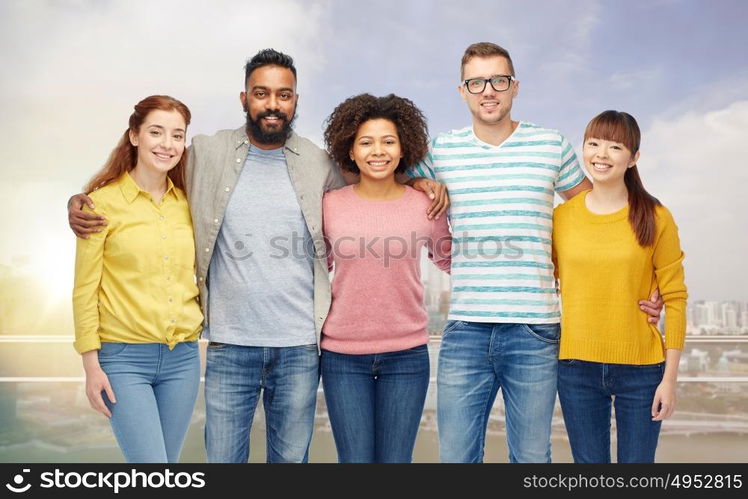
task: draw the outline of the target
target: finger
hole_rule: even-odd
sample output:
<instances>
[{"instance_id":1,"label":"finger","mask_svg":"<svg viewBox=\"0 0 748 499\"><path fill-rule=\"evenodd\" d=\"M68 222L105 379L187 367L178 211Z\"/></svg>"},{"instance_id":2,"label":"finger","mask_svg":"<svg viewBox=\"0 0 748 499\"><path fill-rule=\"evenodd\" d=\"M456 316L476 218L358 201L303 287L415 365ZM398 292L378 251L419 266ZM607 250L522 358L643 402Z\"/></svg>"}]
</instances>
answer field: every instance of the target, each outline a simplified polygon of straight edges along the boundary
<instances>
[{"instance_id":1,"label":"finger","mask_svg":"<svg viewBox=\"0 0 748 499\"><path fill-rule=\"evenodd\" d=\"M655 395L651 408L651 415L653 419L658 416L659 412L660 404L660 400L659 396Z\"/></svg>"},{"instance_id":2,"label":"finger","mask_svg":"<svg viewBox=\"0 0 748 499\"><path fill-rule=\"evenodd\" d=\"M114 392L111 386L108 381L107 381L104 388L108 398L112 404L116 403L116 398L114 394Z\"/></svg>"},{"instance_id":3,"label":"finger","mask_svg":"<svg viewBox=\"0 0 748 499\"><path fill-rule=\"evenodd\" d=\"M429 184L428 191L428 197L433 200L434 198L435 200L436 196L435 190L433 184Z\"/></svg>"},{"instance_id":4,"label":"finger","mask_svg":"<svg viewBox=\"0 0 748 499\"><path fill-rule=\"evenodd\" d=\"M449 205L449 198L447 194L446 189L443 189L440 196L440 204L439 211L435 215L436 220L444 213L445 213Z\"/></svg>"},{"instance_id":5,"label":"finger","mask_svg":"<svg viewBox=\"0 0 748 499\"><path fill-rule=\"evenodd\" d=\"M648 322L648 323L652 324L656 324L659 322L659 318L657 317L651 317L651 316L647 318Z\"/></svg>"},{"instance_id":6,"label":"finger","mask_svg":"<svg viewBox=\"0 0 748 499\"><path fill-rule=\"evenodd\" d=\"M87 393L87 395L90 405L94 410L103 414L108 417L112 416L111 415L108 410L101 397L100 393Z\"/></svg>"},{"instance_id":7,"label":"finger","mask_svg":"<svg viewBox=\"0 0 748 499\"><path fill-rule=\"evenodd\" d=\"M76 220L87 221L89 222L94 221L99 222L99 225L106 225L106 220L104 216L93 212L78 211L76 212L71 212L71 220Z\"/></svg>"},{"instance_id":8,"label":"finger","mask_svg":"<svg viewBox=\"0 0 748 499\"><path fill-rule=\"evenodd\" d=\"M111 418L111 413L109 409L105 403L102 396L101 397L101 392L99 392L96 403L97 403L97 410L106 416L106 417Z\"/></svg>"},{"instance_id":9,"label":"finger","mask_svg":"<svg viewBox=\"0 0 748 499\"><path fill-rule=\"evenodd\" d=\"M88 238L88 235L102 231L98 228L88 228L78 225L71 225L71 228L76 235L80 237Z\"/></svg>"},{"instance_id":10,"label":"finger","mask_svg":"<svg viewBox=\"0 0 748 499\"><path fill-rule=\"evenodd\" d=\"M436 198L432 204L430 210L429 219L433 219L437 218L442 213L443 209L444 202L442 198Z\"/></svg>"},{"instance_id":11,"label":"finger","mask_svg":"<svg viewBox=\"0 0 748 499\"><path fill-rule=\"evenodd\" d=\"M667 418L669 414L669 406L664 403L660 403L660 408L657 414L653 419L653 421L661 421Z\"/></svg>"},{"instance_id":12,"label":"finger","mask_svg":"<svg viewBox=\"0 0 748 499\"><path fill-rule=\"evenodd\" d=\"M107 225L105 220L94 220L89 218L79 217L72 217L69 224L79 226L85 228L96 228Z\"/></svg>"},{"instance_id":13,"label":"finger","mask_svg":"<svg viewBox=\"0 0 748 499\"><path fill-rule=\"evenodd\" d=\"M652 302L656 302L660 299L660 295L659 290L657 287L652 294L650 298L651 303Z\"/></svg>"},{"instance_id":14,"label":"finger","mask_svg":"<svg viewBox=\"0 0 748 499\"><path fill-rule=\"evenodd\" d=\"M644 305L640 305L640 309L646 313L651 316L655 316L659 317L660 312L658 309L654 308Z\"/></svg>"}]
</instances>

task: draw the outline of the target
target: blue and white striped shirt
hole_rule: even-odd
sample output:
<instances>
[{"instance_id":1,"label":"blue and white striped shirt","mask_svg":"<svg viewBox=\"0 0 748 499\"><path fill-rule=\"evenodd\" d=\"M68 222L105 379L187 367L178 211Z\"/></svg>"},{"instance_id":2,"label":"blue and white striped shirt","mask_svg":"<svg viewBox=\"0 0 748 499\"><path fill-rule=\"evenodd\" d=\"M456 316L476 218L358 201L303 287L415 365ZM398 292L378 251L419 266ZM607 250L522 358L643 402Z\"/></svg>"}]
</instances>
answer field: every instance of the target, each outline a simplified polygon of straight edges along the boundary
<instances>
[{"instance_id":1,"label":"blue and white striped shirt","mask_svg":"<svg viewBox=\"0 0 748 499\"><path fill-rule=\"evenodd\" d=\"M474 135L472 126L439 135L433 140L427 157L407 172L412 177L420 176L438 180L447 186L451 201L449 216L453 232L450 320L498 323L560 323L560 311L556 293L551 250L552 218L554 192L562 192L579 184L585 178L571 144L558 131L521 122L515 131L499 147L484 143Z\"/></svg>"}]
</instances>

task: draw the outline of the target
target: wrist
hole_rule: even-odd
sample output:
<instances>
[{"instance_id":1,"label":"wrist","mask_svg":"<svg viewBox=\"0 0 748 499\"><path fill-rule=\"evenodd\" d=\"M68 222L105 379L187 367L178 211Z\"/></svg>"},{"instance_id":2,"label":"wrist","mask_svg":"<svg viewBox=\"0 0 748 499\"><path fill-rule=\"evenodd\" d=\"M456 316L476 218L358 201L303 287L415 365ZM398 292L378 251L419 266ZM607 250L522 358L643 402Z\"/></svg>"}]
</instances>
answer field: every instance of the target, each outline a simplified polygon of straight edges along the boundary
<instances>
[{"instance_id":1,"label":"wrist","mask_svg":"<svg viewBox=\"0 0 748 499\"><path fill-rule=\"evenodd\" d=\"M101 368L98 359L98 350L91 350L82 354L83 365L84 371L88 372L102 369Z\"/></svg>"}]
</instances>

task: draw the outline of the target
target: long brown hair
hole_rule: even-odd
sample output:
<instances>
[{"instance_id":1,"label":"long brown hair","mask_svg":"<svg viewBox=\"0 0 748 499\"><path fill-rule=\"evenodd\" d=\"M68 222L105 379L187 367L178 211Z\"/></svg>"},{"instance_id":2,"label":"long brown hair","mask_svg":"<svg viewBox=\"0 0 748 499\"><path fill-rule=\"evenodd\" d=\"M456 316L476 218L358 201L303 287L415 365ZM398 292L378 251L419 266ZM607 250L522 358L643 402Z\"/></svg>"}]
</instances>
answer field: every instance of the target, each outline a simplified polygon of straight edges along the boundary
<instances>
[{"instance_id":1,"label":"long brown hair","mask_svg":"<svg viewBox=\"0 0 748 499\"><path fill-rule=\"evenodd\" d=\"M655 222L655 207L662 204L645 190L636 165L626 169L624 180L628 192L629 214L628 219L640 245L644 247L650 246L654 243L656 227ZM593 138L621 143L634 155L639 151L641 136L639 127L635 119L630 114L613 110L607 110L592 119L585 130L584 139Z\"/></svg>"},{"instance_id":2,"label":"long brown hair","mask_svg":"<svg viewBox=\"0 0 748 499\"><path fill-rule=\"evenodd\" d=\"M131 144L129 137L129 131L137 134L149 113L155 110L170 111L176 110L185 119L185 125L189 125L191 118L191 114L187 106L180 101L169 96L159 95L152 95L138 102L134 107L134 111L129 119L129 126L125 131L103 167L92 178L85 186L83 190L86 195L112 182L125 173L130 171L137 165L137 148ZM168 176L175 186L183 190L185 189L185 173L187 162L187 154L183 153L177 165L168 172Z\"/></svg>"}]
</instances>

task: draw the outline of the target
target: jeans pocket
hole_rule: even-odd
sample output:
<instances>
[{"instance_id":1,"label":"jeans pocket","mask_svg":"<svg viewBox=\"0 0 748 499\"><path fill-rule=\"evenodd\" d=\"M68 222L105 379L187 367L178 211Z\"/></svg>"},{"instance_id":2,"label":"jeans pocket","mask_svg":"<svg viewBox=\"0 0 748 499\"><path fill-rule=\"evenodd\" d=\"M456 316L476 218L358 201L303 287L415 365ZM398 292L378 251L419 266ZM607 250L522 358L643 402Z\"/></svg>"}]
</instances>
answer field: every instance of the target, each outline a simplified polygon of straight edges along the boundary
<instances>
[{"instance_id":1,"label":"jeans pocket","mask_svg":"<svg viewBox=\"0 0 748 499\"><path fill-rule=\"evenodd\" d=\"M559 363L562 365L567 366L571 366L577 363L577 359L559 359Z\"/></svg>"},{"instance_id":2,"label":"jeans pocket","mask_svg":"<svg viewBox=\"0 0 748 499\"><path fill-rule=\"evenodd\" d=\"M442 338L446 337L449 334L458 328L464 325L466 321L454 320L448 320L445 324L442 334Z\"/></svg>"},{"instance_id":3,"label":"jeans pocket","mask_svg":"<svg viewBox=\"0 0 748 499\"><path fill-rule=\"evenodd\" d=\"M99 352L99 359L104 358L111 358L123 352L127 348L128 344L127 343L101 342L101 348Z\"/></svg>"},{"instance_id":4,"label":"jeans pocket","mask_svg":"<svg viewBox=\"0 0 748 499\"><path fill-rule=\"evenodd\" d=\"M535 338L544 342L552 344L556 344L559 343L560 335L560 324L522 324L522 329Z\"/></svg>"},{"instance_id":5,"label":"jeans pocket","mask_svg":"<svg viewBox=\"0 0 748 499\"><path fill-rule=\"evenodd\" d=\"M210 341L208 344L207 348L210 350L219 350L223 349L227 347L227 345L223 343Z\"/></svg>"}]
</instances>

